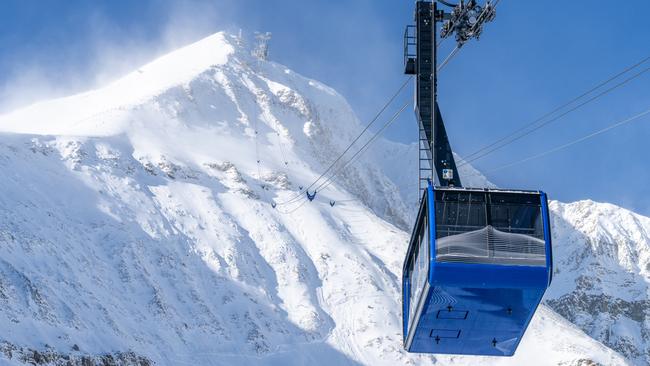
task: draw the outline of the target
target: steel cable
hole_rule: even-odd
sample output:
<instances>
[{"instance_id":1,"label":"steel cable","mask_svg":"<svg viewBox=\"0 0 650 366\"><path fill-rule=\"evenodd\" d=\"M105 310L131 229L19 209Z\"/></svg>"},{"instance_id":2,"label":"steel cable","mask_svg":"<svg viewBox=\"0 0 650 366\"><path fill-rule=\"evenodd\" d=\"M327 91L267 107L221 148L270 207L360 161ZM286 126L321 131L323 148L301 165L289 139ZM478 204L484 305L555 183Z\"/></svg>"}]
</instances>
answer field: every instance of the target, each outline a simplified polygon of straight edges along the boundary
<instances>
[{"instance_id":1,"label":"steel cable","mask_svg":"<svg viewBox=\"0 0 650 366\"><path fill-rule=\"evenodd\" d=\"M343 166L338 169L325 181L318 186L316 190L321 191L326 188L333 182L333 178L337 175L343 170L352 164L361 153L365 152L372 143L397 119L406 108L410 102L407 102L401 107L399 111L395 113L389 121L377 132L373 136L373 137L364 144Z\"/></svg>"},{"instance_id":2,"label":"steel cable","mask_svg":"<svg viewBox=\"0 0 650 366\"><path fill-rule=\"evenodd\" d=\"M392 103L408 84L413 77L411 76L404 82L392 96L382 107L379 111L365 127L350 143L347 147L329 166L325 171L308 186L300 191L292 197L285 201L276 203L278 205L285 205L294 202L298 198L302 197L303 194L315 185L333 168L364 134L378 119L383 113Z\"/></svg>"},{"instance_id":3,"label":"steel cable","mask_svg":"<svg viewBox=\"0 0 650 366\"><path fill-rule=\"evenodd\" d=\"M611 130L636 120L642 117L650 114L650 109L649 109L633 116L617 122L606 127L574 140L537 154L530 156L526 158L509 163L494 169L489 170L488 173L499 171L520 164L545 156L564 149L574 145L607 132ZM479 174L475 174L477 177Z\"/></svg>"},{"instance_id":4,"label":"steel cable","mask_svg":"<svg viewBox=\"0 0 650 366\"><path fill-rule=\"evenodd\" d=\"M606 85L616 79L641 65L649 60L650 60L650 55L638 62L628 67L599 83L578 96L546 113L533 121L521 127L509 134L477 150L470 154L463 157L463 159L468 160L488 149L504 141L533 126L574 103Z\"/></svg>"},{"instance_id":5,"label":"steel cable","mask_svg":"<svg viewBox=\"0 0 650 366\"><path fill-rule=\"evenodd\" d=\"M519 135L508 140L502 144L498 145L471 159L467 159L461 164L458 167L470 164L470 163L480 159L508 145L525 137L559 119L574 111L595 100L626 84L647 72L650 68L646 68L636 74L609 88L591 98L556 116Z\"/></svg>"}]
</instances>

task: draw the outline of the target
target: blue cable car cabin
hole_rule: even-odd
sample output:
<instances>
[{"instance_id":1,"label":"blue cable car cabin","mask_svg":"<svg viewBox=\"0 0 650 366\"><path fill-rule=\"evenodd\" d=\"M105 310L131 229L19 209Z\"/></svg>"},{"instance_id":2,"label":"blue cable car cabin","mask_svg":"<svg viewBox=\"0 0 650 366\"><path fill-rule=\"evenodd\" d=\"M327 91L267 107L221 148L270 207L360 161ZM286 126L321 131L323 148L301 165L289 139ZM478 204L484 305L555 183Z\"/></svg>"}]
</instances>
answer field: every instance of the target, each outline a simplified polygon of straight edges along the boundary
<instances>
[{"instance_id":1,"label":"blue cable car cabin","mask_svg":"<svg viewBox=\"0 0 650 366\"><path fill-rule=\"evenodd\" d=\"M509 356L513 355L552 278L552 257L548 207L546 194L536 191L515 191L436 187L429 184L424 195L403 268L403 329L405 349L410 352L425 353Z\"/></svg>"}]
</instances>

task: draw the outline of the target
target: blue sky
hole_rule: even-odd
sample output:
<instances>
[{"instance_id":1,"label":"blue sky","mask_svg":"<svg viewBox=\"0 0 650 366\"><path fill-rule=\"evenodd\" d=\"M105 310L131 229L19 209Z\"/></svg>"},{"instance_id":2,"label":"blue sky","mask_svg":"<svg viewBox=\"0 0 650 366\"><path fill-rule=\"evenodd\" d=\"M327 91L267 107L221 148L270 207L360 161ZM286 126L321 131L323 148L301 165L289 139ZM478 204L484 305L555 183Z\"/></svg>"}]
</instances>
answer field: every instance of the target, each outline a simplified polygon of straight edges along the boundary
<instances>
[{"instance_id":1,"label":"blue sky","mask_svg":"<svg viewBox=\"0 0 650 366\"><path fill-rule=\"evenodd\" d=\"M303 74L329 84L346 96L362 120L367 121L402 81L402 37L404 25L411 22L413 2L401 0L309 1L213 0L179 1L163 0L4 0L0 20L0 113L38 99L77 92L101 84L166 51L220 30L272 31L271 58ZM647 20L650 4L647 0L617 1L568 1L551 4L545 1L501 0L495 22L488 24L480 41L466 45L440 76L440 103L454 150L463 156L529 122L626 67L650 55L650 24ZM650 216L650 116L551 155L487 175L501 187L543 189L553 198L568 201L588 198L612 202ZM484 172L548 149L650 108L650 71L624 87L475 163ZM386 133L389 138L405 142L414 141L417 128L412 113L407 113ZM452 42L445 43L441 54L448 52Z\"/></svg>"}]
</instances>

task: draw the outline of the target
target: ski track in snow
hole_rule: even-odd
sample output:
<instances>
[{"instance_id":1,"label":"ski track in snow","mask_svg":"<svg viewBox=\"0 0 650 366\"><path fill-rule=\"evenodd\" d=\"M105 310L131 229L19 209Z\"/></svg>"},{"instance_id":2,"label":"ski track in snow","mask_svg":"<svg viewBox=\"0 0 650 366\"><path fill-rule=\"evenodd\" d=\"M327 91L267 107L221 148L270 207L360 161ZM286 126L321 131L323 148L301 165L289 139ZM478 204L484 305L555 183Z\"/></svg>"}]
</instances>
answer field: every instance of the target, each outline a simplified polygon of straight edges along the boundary
<instances>
[{"instance_id":1,"label":"ski track in snow","mask_svg":"<svg viewBox=\"0 0 650 366\"><path fill-rule=\"evenodd\" d=\"M557 273L546 304L540 307L514 358L486 358L406 354L401 347L401 267L418 198L414 147L381 139L313 201L270 207L270 199L283 203L312 182L363 128L348 104L335 90L272 62L255 59L229 35L219 33L162 57L102 89L40 103L0 117L0 261L0 344L32 350L53 350L63 355L100 355L131 351L162 365L301 365L305 364L442 365L579 365L589 359L604 365L642 364L650 360L648 336L648 293L650 220L611 205L583 202L566 205L553 202ZM605 294L621 311L589 307L597 294ZM466 184L476 186L492 185L467 165L459 173L472 177ZM23 364L19 351L9 353L0 348L0 364ZM254 145L259 145L260 177Z\"/></svg>"}]
</instances>

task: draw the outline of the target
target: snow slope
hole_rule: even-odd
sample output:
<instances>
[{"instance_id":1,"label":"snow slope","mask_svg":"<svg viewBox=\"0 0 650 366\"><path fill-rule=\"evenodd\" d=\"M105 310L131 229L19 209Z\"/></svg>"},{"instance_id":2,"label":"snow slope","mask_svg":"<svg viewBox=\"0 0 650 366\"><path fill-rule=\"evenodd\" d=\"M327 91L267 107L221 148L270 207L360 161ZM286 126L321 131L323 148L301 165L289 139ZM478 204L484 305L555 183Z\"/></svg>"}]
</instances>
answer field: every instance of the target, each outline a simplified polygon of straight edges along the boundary
<instances>
[{"instance_id":1,"label":"snow slope","mask_svg":"<svg viewBox=\"0 0 650 366\"><path fill-rule=\"evenodd\" d=\"M650 219L613 205L586 201L567 204L554 202L551 207L554 214L556 277L546 297L546 303L568 319L578 325L596 339L617 350L638 365L650 365Z\"/></svg>"},{"instance_id":2,"label":"snow slope","mask_svg":"<svg viewBox=\"0 0 650 366\"><path fill-rule=\"evenodd\" d=\"M136 364L145 359L160 364L250 365L267 364L312 364L573 365L624 365L630 362L597 340L611 343L594 333L587 314L575 325L542 305L514 358L438 357L406 354L401 348L400 272L417 191L408 185L416 175L412 147L381 139L311 203L303 199L273 208L269 202L287 202L317 177L362 128L347 102L331 88L299 75L281 65L252 58L246 48L227 35L219 33L160 58L104 88L41 103L0 117L0 250L0 364L63 364L66 358L80 364L112 357L114 364ZM571 263L560 263L559 285L550 304L563 315L564 297L575 293L576 271L565 270ZM559 217L555 222L567 247L582 226ZM572 207L554 203L554 211L562 218ZM592 218L584 218L585 238L591 235ZM583 248L581 253L590 258L599 255L593 248ZM626 319L619 321L619 328L632 329ZM471 185L490 184L478 176Z\"/></svg>"}]
</instances>

